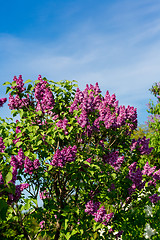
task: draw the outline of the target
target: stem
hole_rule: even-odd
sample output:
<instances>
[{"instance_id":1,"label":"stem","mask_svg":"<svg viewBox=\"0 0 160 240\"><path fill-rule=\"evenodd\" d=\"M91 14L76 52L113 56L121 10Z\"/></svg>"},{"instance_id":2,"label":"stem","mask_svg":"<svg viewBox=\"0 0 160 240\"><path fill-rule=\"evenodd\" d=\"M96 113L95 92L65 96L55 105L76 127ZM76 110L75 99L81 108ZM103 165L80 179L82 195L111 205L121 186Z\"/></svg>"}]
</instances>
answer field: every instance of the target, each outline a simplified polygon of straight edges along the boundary
<instances>
[{"instance_id":1,"label":"stem","mask_svg":"<svg viewBox=\"0 0 160 240\"><path fill-rule=\"evenodd\" d=\"M18 221L22 229L24 236L27 240L31 240L31 239L26 230L23 224L23 222L21 214L18 207L18 205L16 202L17 212L18 213L15 213L18 217ZM14 211L15 212L15 208Z\"/></svg>"},{"instance_id":2,"label":"stem","mask_svg":"<svg viewBox=\"0 0 160 240\"><path fill-rule=\"evenodd\" d=\"M56 232L54 240L58 240L60 235L61 224L60 221L58 223Z\"/></svg>"}]
</instances>

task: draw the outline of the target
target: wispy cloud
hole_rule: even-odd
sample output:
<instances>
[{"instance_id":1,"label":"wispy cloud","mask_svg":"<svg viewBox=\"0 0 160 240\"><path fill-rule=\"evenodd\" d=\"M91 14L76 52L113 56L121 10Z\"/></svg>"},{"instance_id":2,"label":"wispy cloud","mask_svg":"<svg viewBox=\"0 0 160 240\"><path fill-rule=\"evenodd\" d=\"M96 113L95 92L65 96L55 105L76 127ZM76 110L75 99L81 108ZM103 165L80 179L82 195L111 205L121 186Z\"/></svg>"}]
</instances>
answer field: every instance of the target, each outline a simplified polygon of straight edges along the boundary
<instances>
[{"instance_id":1,"label":"wispy cloud","mask_svg":"<svg viewBox=\"0 0 160 240\"><path fill-rule=\"evenodd\" d=\"M118 11L120 6L119 4L110 6L110 12L105 7L98 19L99 20L88 18L80 23L75 23L71 28L69 32L63 34L56 39L47 39L39 42L37 39L22 38L11 35L0 35L0 50L1 54L0 61L1 66L0 79L1 83L7 80L12 79L14 75L22 74L25 79L31 78L36 79L39 73L48 78L57 81L64 79L75 79L78 81L80 88L84 88L86 83L92 83L98 82L104 94L106 90L110 90L111 93L115 93L121 104L132 105L138 108L140 123L146 120L147 112L145 115L146 108L145 104L147 103L150 96L148 90L154 82L159 80L160 72L159 64L160 60L160 18L154 14L160 6L153 3L151 8L151 1L145 1L141 6L138 2L127 6L127 1L124 1L122 11ZM104 19L102 29L97 30L101 19ZM107 10L108 22L104 17ZM109 29L109 23L112 25L113 29ZM150 20L145 20L147 16L150 16ZM146 3L146 8L141 8Z\"/></svg>"}]
</instances>

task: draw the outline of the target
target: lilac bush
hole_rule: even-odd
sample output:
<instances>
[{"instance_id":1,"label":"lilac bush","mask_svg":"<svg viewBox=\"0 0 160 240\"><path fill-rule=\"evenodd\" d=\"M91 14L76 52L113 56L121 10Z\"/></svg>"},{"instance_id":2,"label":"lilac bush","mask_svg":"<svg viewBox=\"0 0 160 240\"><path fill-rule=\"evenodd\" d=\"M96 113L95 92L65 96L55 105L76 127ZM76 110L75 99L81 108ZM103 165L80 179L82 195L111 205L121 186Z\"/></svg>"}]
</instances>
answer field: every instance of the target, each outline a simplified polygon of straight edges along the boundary
<instances>
[{"instance_id":1,"label":"lilac bush","mask_svg":"<svg viewBox=\"0 0 160 240\"><path fill-rule=\"evenodd\" d=\"M11 119L9 124L6 120L1 119L0 156L1 163L0 172L0 201L5 208L5 212L0 210L0 215L3 220L3 224L14 224L21 233L15 232L14 237L19 235L18 239L37 239L42 236L57 240L62 239L100 239L102 231L104 239L144 239L144 229L149 220L145 212L145 206L152 207L153 211L154 227L159 232L159 217L155 218L160 198L158 192L160 181L160 169L149 162L141 161L152 154L153 148L149 146L149 141L146 137L136 140L131 137L132 132L137 128L137 109L130 106L120 106L114 94L110 95L108 90L103 98L98 84L88 86L82 92L73 82L67 81L55 82L39 76L35 82L28 80L24 83L21 74L19 78L14 77L13 81L7 89L9 96L8 106L12 111L13 116L20 120L15 121ZM155 239L160 236L156 232ZM0 231L3 229L0 221ZM40 197L42 204L38 203ZM34 229L32 223L36 223ZM4 238L6 233L2 231Z\"/></svg>"}]
</instances>

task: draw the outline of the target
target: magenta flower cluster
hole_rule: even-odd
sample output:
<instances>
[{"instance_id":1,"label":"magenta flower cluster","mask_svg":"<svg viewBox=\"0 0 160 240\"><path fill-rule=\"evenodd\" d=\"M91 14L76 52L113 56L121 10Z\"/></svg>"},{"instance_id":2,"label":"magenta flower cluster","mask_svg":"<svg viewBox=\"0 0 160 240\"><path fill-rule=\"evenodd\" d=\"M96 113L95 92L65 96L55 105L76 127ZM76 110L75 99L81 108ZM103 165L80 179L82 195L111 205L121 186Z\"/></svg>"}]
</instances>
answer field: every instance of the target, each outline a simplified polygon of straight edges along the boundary
<instances>
[{"instance_id":1,"label":"magenta flower cluster","mask_svg":"<svg viewBox=\"0 0 160 240\"><path fill-rule=\"evenodd\" d=\"M158 194L153 194L153 195L149 197L150 201L155 204L156 203L160 200L160 196L156 195Z\"/></svg>"},{"instance_id":2,"label":"magenta flower cluster","mask_svg":"<svg viewBox=\"0 0 160 240\"><path fill-rule=\"evenodd\" d=\"M40 81L35 87L35 98L37 102L36 111L42 111L43 113L47 111L52 115L51 109L52 110L53 108L55 103L54 101L54 97L51 90L48 86L48 85L47 81L46 81L41 78L41 74L40 76L39 74L38 79Z\"/></svg>"},{"instance_id":3,"label":"magenta flower cluster","mask_svg":"<svg viewBox=\"0 0 160 240\"><path fill-rule=\"evenodd\" d=\"M67 147L63 147L65 148L60 151L58 148L53 157L53 159L51 163L52 166L60 167L64 167L67 162L71 162L75 161L75 159L77 151L77 147L75 144L72 148L70 145L67 149Z\"/></svg>"},{"instance_id":4,"label":"magenta flower cluster","mask_svg":"<svg viewBox=\"0 0 160 240\"><path fill-rule=\"evenodd\" d=\"M9 204L13 204L11 203L16 202L20 199L22 191L30 186L29 185L28 183L23 183L19 185L16 185L15 194L13 194L9 193L8 195L8 199L7 203Z\"/></svg>"},{"instance_id":5,"label":"magenta flower cluster","mask_svg":"<svg viewBox=\"0 0 160 240\"><path fill-rule=\"evenodd\" d=\"M132 163L129 167L129 172L128 177L131 181L132 179L133 184L132 185L128 190L129 190L129 194L132 194L136 189L137 188L139 190L143 189L145 185L145 182L142 182L142 173L140 169L141 168L137 168L137 162Z\"/></svg>"},{"instance_id":6,"label":"magenta flower cluster","mask_svg":"<svg viewBox=\"0 0 160 240\"><path fill-rule=\"evenodd\" d=\"M0 171L0 184L4 184L4 180L3 179L2 173Z\"/></svg>"},{"instance_id":7,"label":"magenta flower cluster","mask_svg":"<svg viewBox=\"0 0 160 240\"><path fill-rule=\"evenodd\" d=\"M153 149L152 146L150 149L149 146L149 140L151 139L146 139L145 135L143 138L140 138L136 141L134 138L132 141L131 147L131 151L135 150L133 149L139 149L137 150L141 153L140 154L144 155L145 154L150 154Z\"/></svg>"},{"instance_id":8,"label":"magenta flower cluster","mask_svg":"<svg viewBox=\"0 0 160 240\"><path fill-rule=\"evenodd\" d=\"M58 127L64 130L65 135L69 134L68 133L67 129L66 129L69 124L68 125L68 121L65 117L63 120L61 119L56 123L57 127Z\"/></svg>"},{"instance_id":9,"label":"magenta flower cluster","mask_svg":"<svg viewBox=\"0 0 160 240\"><path fill-rule=\"evenodd\" d=\"M38 169L40 165L40 163L38 159L36 159L33 161L30 160L29 157L26 157L24 162L24 166L25 170L24 171L25 173L29 173L30 175L33 174L34 170Z\"/></svg>"},{"instance_id":10,"label":"magenta flower cluster","mask_svg":"<svg viewBox=\"0 0 160 240\"><path fill-rule=\"evenodd\" d=\"M18 139L16 135L15 138L13 141L14 145L15 144L21 139L19 137ZM20 133L21 131L20 127L18 125L16 128L16 134ZM16 124L18 121L17 119Z\"/></svg>"},{"instance_id":11,"label":"magenta flower cluster","mask_svg":"<svg viewBox=\"0 0 160 240\"><path fill-rule=\"evenodd\" d=\"M44 228L45 222L44 220L39 223L41 229Z\"/></svg>"},{"instance_id":12,"label":"magenta flower cluster","mask_svg":"<svg viewBox=\"0 0 160 240\"><path fill-rule=\"evenodd\" d=\"M15 185L15 183L17 179L17 170L19 169L23 169L24 159L25 157L23 152L22 149L20 149L17 156L12 156L11 159L10 163L13 168L12 169L12 178L9 182L9 183L13 183L15 186L15 194L9 193L7 193L8 197L8 201L7 202L8 204L12 204L14 202L18 201L21 196L21 192L25 189L29 187L29 185L28 183L18 184L20 185ZM4 182L1 172L0 175L0 184L4 184ZM7 189L7 186L6 187Z\"/></svg>"},{"instance_id":13,"label":"magenta flower cluster","mask_svg":"<svg viewBox=\"0 0 160 240\"><path fill-rule=\"evenodd\" d=\"M0 101L0 107L4 106L3 105L7 100L7 98L1 98Z\"/></svg>"},{"instance_id":14,"label":"magenta flower cluster","mask_svg":"<svg viewBox=\"0 0 160 240\"><path fill-rule=\"evenodd\" d=\"M15 97L11 95L11 94L10 92L9 99L9 105L8 103L9 109L13 110L14 109L20 109L24 107L28 107L30 105L30 101L29 96L28 94L27 97L22 99L22 97L21 99L17 93Z\"/></svg>"},{"instance_id":15,"label":"magenta flower cluster","mask_svg":"<svg viewBox=\"0 0 160 240\"><path fill-rule=\"evenodd\" d=\"M3 139L4 138L0 137L0 152L2 152L3 153L5 148L4 141L3 143Z\"/></svg>"},{"instance_id":16,"label":"magenta flower cluster","mask_svg":"<svg viewBox=\"0 0 160 240\"><path fill-rule=\"evenodd\" d=\"M40 199L42 200L48 198L50 198L49 193L49 191L48 193L45 189L44 191L39 192Z\"/></svg>"},{"instance_id":17,"label":"magenta flower cluster","mask_svg":"<svg viewBox=\"0 0 160 240\"><path fill-rule=\"evenodd\" d=\"M86 207L85 212L89 214L89 215L93 215L94 217L95 212L97 212L99 208L100 204L100 202L94 202L91 200L88 202L87 203L85 206Z\"/></svg>"},{"instance_id":18,"label":"magenta flower cluster","mask_svg":"<svg viewBox=\"0 0 160 240\"><path fill-rule=\"evenodd\" d=\"M85 212L89 214L90 215L94 216L94 220L97 222L104 223L102 224L107 225L108 223L114 215L113 212L108 214L107 214L104 206L103 205L100 209L99 207L101 203L99 202L95 202L95 203L91 200L85 205L86 209L85 207Z\"/></svg>"},{"instance_id":19,"label":"magenta flower cluster","mask_svg":"<svg viewBox=\"0 0 160 240\"><path fill-rule=\"evenodd\" d=\"M25 169L24 172L27 173L32 174L34 170L38 169L40 165L39 161L40 160L36 159L32 162L28 157L25 157L22 149L20 149L17 156L12 156L11 159L10 163L13 168L12 169L12 180L9 182L12 182L14 185L17 179L17 170L20 169ZM29 185L28 183L24 183L22 184L14 186L16 187L15 194L8 193L8 204L10 204L17 201L21 196L21 192L25 189L29 187Z\"/></svg>"},{"instance_id":20,"label":"magenta flower cluster","mask_svg":"<svg viewBox=\"0 0 160 240\"><path fill-rule=\"evenodd\" d=\"M97 82L95 86L91 85L90 86L86 85L86 89L83 92L78 89L80 88L77 89L74 100L71 106L70 107L70 113L73 113L75 109L76 111L81 110L80 117L76 116L77 121L82 128L86 128L84 132L88 134L90 136L93 130L99 131L101 124L107 129L114 128L114 129L119 128L119 127L124 125L128 125L130 129L134 130L137 126L137 116L136 109L132 107L129 106L126 108L123 106L118 107L118 101L116 101L116 98L114 93L111 97L108 91L106 93L105 97L103 97L99 94L100 92L99 87ZM92 121L90 117L93 113L95 115L94 122L90 122Z\"/></svg>"},{"instance_id":21,"label":"magenta flower cluster","mask_svg":"<svg viewBox=\"0 0 160 240\"><path fill-rule=\"evenodd\" d=\"M10 92L9 97L9 103L8 105L11 110L16 109L20 109L24 107L30 107L28 106L32 104L31 103L30 99L29 94L25 95L27 96L23 98L21 97L20 96L25 89L24 87L23 89L24 84L23 82L22 75L19 75L19 78L17 79L16 75L13 80L16 84L16 85L11 87L12 89L16 89L17 90L16 93L15 98Z\"/></svg>"},{"instance_id":22,"label":"magenta flower cluster","mask_svg":"<svg viewBox=\"0 0 160 240\"><path fill-rule=\"evenodd\" d=\"M32 174L34 170L38 169L40 165L40 163L38 159L36 159L33 161L30 160L29 157L25 157L23 152L22 149L20 149L17 156L12 156L11 159L11 166L13 166L13 173L12 171L13 176L16 176L17 174L17 169L21 169L25 168L24 172L27 173ZM16 178L15 179L16 181Z\"/></svg>"},{"instance_id":23,"label":"magenta flower cluster","mask_svg":"<svg viewBox=\"0 0 160 240\"><path fill-rule=\"evenodd\" d=\"M23 152L22 149L20 149L17 156L11 156L11 160L10 163L13 168L12 171L12 178L11 182L14 183L15 183L15 182L17 179L17 170L19 169L23 169L24 163L24 161L25 157Z\"/></svg>"},{"instance_id":24,"label":"magenta flower cluster","mask_svg":"<svg viewBox=\"0 0 160 240\"><path fill-rule=\"evenodd\" d=\"M107 155L104 155L103 157L103 161L106 163L110 164L115 170L119 170L120 167L124 160L124 156L119 157L119 151L114 151L116 152L112 152Z\"/></svg>"},{"instance_id":25,"label":"magenta flower cluster","mask_svg":"<svg viewBox=\"0 0 160 240\"><path fill-rule=\"evenodd\" d=\"M17 91L17 93L21 93L26 89L22 86L24 86L23 79L22 80L22 75L19 75L19 76L18 80L16 76L14 76L13 81L13 83L16 83L16 85L11 87L12 89L16 89Z\"/></svg>"},{"instance_id":26,"label":"magenta flower cluster","mask_svg":"<svg viewBox=\"0 0 160 240\"><path fill-rule=\"evenodd\" d=\"M154 171L155 171L156 167L157 166L152 167L151 168L149 164L147 161L143 168L142 173L143 175L152 176Z\"/></svg>"}]
</instances>

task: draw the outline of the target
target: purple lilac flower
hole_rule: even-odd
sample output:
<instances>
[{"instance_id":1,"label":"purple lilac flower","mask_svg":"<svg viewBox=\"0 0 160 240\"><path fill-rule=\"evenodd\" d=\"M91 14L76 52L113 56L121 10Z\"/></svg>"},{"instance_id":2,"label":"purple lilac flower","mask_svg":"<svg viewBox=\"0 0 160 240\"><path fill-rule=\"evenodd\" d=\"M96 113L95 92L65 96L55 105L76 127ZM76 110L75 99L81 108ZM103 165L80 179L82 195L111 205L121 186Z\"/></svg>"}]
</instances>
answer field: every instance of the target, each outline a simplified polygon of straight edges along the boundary
<instances>
[{"instance_id":1,"label":"purple lilac flower","mask_svg":"<svg viewBox=\"0 0 160 240\"><path fill-rule=\"evenodd\" d=\"M35 159L33 163L34 169L38 169L40 165L40 163L38 159Z\"/></svg>"},{"instance_id":2,"label":"purple lilac flower","mask_svg":"<svg viewBox=\"0 0 160 240\"><path fill-rule=\"evenodd\" d=\"M85 89L82 93L78 88L76 92L74 100L70 107L70 112L73 113L75 109L76 111L81 110L80 114L78 117L76 114L76 118L79 124L82 128L86 128L84 130L84 134L91 135L92 131L99 131L101 125L105 126L106 129L113 128L118 128L122 126L123 125L128 125L131 130L134 130L137 126L137 110L134 108L129 106L126 108L123 106L118 107L118 101L116 100L115 93L111 96L107 90L105 97L104 98L99 95L100 91L97 83L96 82L96 86L90 85L90 88L87 84ZM92 112L94 113L96 118L92 124L90 121L90 115Z\"/></svg>"},{"instance_id":3,"label":"purple lilac flower","mask_svg":"<svg viewBox=\"0 0 160 240\"><path fill-rule=\"evenodd\" d=\"M0 137L0 152L2 152L3 153L5 148L4 141L3 143L3 139L4 138Z\"/></svg>"},{"instance_id":4,"label":"purple lilac flower","mask_svg":"<svg viewBox=\"0 0 160 240\"><path fill-rule=\"evenodd\" d=\"M155 171L156 167L157 166L151 167L150 166L148 162L147 162L143 168L142 173L143 175L152 176L154 171Z\"/></svg>"},{"instance_id":5,"label":"purple lilac flower","mask_svg":"<svg viewBox=\"0 0 160 240\"><path fill-rule=\"evenodd\" d=\"M100 202L95 202L95 203L91 200L88 202L87 203L85 206L86 207L85 212L89 214L89 215L93 215L94 217L94 215L97 211L100 205Z\"/></svg>"},{"instance_id":6,"label":"purple lilac flower","mask_svg":"<svg viewBox=\"0 0 160 240\"><path fill-rule=\"evenodd\" d=\"M28 158L30 157L26 157L24 165L25 170L23 171L26 173L32 174L34 169L33 162Z\"/></svg>"},{"instance_id":7,"label":"purple lilac flower","mask_svg":"<svg viewBox=\"0 0 160 240\"><path fill-rule=\"evenodd\" d=\"M42 200L48 198L50 198L49 193L49 191L48 193L45 189L44 191L39 192L40 198Z\"/></svg>"},{"instance_id":8,"label":"purple lilac flower","mask_svg":"<svg viewBox=\"0 0 160 240\"><path fill-rule=\"evenodd\" d=\"M153 149L152 146L150 149L149 146L149 140L151 139L146 139L145 135L143 138L140 138L136 141L134 138L132 141L131 147L131 151L132 151L137 148L140 153L140 154L144 155L142 154L150 154Z\"/></svg>"},{"instance_id":9,"label":"purple lilac flower","mask_svg":"<svg viewBox=\"0 0 160 240\"><path fill-rule=\"evenodd\" d=\"M148 186L156 186L156 180L155 179L153 180L148 181Z\"/></svg>"},{"instance_id":10,"label":"purple lilac flower","mask_svg":"<svg viewBox=\"0 0 160 240\"><path fill-rule=\"evenodd\" d=\"M62 119L60 120L56 123L57 127L58 127L64 130L65 135L69 134L68 133L67 129L66 128L69 124L68 125L68 121L65 117L62 121Z\"/></svg>"},{"instance_id":11,"label":"purple lilac flower","mask_svg":"<svg viewBox=\"0 0 160 240\"><path fill-rule=\"evenodd\" d=\"M119 170L120 167L124 160L124 156L119 157L119 151L114 151L116 152L109 153L108 155L104 155L103 159L105 163L107 163L111 165L115 170Z\"/></svg>"},{"instance_id":12,"label":"purple lilac flower","mask_svg":"<svg viewBox=\"0 0 160 240\"><path fill-rule=\"evenodd\" d=\"M97 222L101 222L105 225L109 224L108 223L114 215L113 212L109 214L107 214L104 206L103 206L93 215L95 216L94 220Z\"/></svg>"},{"instance_id":13,"label":"purple lilac flower","mask_svg":"<svg viewBox=\"0 0 160 240\"><path fill-rule=\"evenodd\" d=\"M68 162L72 162L75 161L76 154L77 150L77 147L74 145L73 147L69 146L67 149L67 147L63 147L65 148L60 151L58 148L53 157L52 163L51 161L51 165L58 167L62 167L66 165L65 164Z\"/></svg>"},{"instance_id":14,"label":"purple lilac flower","mask_svg":"<svg viewBox=\"0 0 160 240\"><path fill-rule=\"evenodd\" d=\"M14 183L14 185L17 179L17 168L15 167L13 167L12 172L12 180L10 182Z\"/></svg>"},{"instance_id":15,"label":"purple lilac flower","mask_svg":"<svg viewBox=\"0 0 160 240\"><path fill-rule=\"evenodd\" d=\"M16 169L23 169L24 163L24 161L25 157L23 152L22 149L20 149L17 156L11 156L11 163L10 161L11 165L12 166Z\"/></svg>"},{"instance_id":16,"label":"purple lilac flower","mask_svg":"<svg viewBox=\"0 0 160 240\"><path fill-rule=\"evenodd\" d=\"M18 80L16 76L15 75L13 81L16 82L16 86L12 86L11 88L13 89L17 89L18 91L18 93L22 93L25 89L24 87L23 89L24 83L23 82L22 75L19 75L19 76Z\"/></svg>"},{"instance_id":17,"label":"purple lilac flower","mask_svg":"<svg viewBox=\"0 0 160 240\"><path fill-rule=\"evenodd\" d=\"M129 172L128 177L131 181L132 179L133 184L132 185L128 190L129 190L129 194L132 194L136 189L137 188L139 190L143 189L145 185L145 182L142 182L142 173L140 169L141 168L136 168L137 166L137 162L132 163L129 167Z\"/></svg>"},{"instance_id":18,"label":"purple lilac flower","mask_svg":"<svg viewBox=\"0 0 160 240\"><path fill-rule=\"evenodd\" d=\"M55 104L53 95L51 89L46 85L48 85L47 81L43 80L42 79L40 74L38 77L38 79L40 82L36 85L35 90L35 96L37 103L36 110L39 111L39 110L43 112L49 111L49 112L53 109L54 105Z\"/></svg>"},{"instance_id":19,"label":"purple lilac flower","mask_svg":"<svg viewBox=\"0 0 160 240\"><path fill-rule=\"evenodd\" d=\"M4 106L3 105L7 100L7 98L1 98L0 101L0 107Z\"/></svg>"},{"instance_id":20,"label":"purple lilac flower","mask_svg":"<svg viewBox=\"0 0 160 240\"><path fill-rule=\"evenodd\" d=\"M4 184L4 182L2 174L0 172L0 184Z\"/></svg>"},{"instance_id":21,"label":"purple lilac flower","mask_svg":"<svg viewBox=\"0 0 160 240\"><path fill-rule=\"evenodd\" d=\"M20 109L24 107L28 107L31 103L30 100L29 95L28 93L26 98L20 98L18 94L15 95L15 97L11 95L11 92L9 95L9 105L8 103L9 109L13 110L14 109Z\"/></svg>"},{"instance_id":22,"label":"purple lilac flower","mask_svg":"<svg viewBox=\"0 0 160 240\"><path fill-rule=\"evenodd\" d=\"M158 194L153 194L153 195L149 197L150 201L155 204L156 203L160 200L160 196L156 195Z\"/></svg>"},{"instance_id":23,"label":"purple lilac flower","mask_svg":"<svg viewBox=\"0 0 160 240\"><path fill-rule=\"evenodd\" d=\"M99 209L98 210L94 215L95 216L94 220L97 222L102 222L104 219L105 214L106 216L106 211L104 206L103 206Z\"/></svg>"},{"instance_id":24,"label":"purple lilac flower","mask_svg":"<svg viewBox=\"0 0 160 240\"><path fill-rule=\"evenodd\" d=\"M24 184L16 185L15 194L13 194L9 193L8 196L8 204L13 204L11 203L16 202L20 199L21 195L21 192L25 189L29 187L29 184L25 183Z\"/></svg>"},{"instance_id":25,"label":"purple lilac flower","mask_svg":"<svg viewBox=\"0 0 160 240\"><path fill-rule=\"evenodd\" d=\"M41 229L44 228L45 221L44 220L39 223Z\"/></svg>"},{"instance_id":26,"label":"purple lilac flower","mask_svg":"<svg viewBox=\"0 0 160 240\"><path fill-rule=\"evenodd\" d=\"M160 180L160 169L156 171L156 173L155 171L153 175L153 179L158 180Z\"/></svg>"},{"instance_id":27,"label":"purple lilac flower","mask_svg":"<svg viewBox=\"0 0 160 240\"><path fill-rule=\"evenodd\" d=\"M26 157L24 164L24 168L25 168L24 172L27 173L31 174L29 175L33 174L33 171L39 168L40 164L39 160L37 159L36 159L33 161L30 160L29 157Z\"/></svg>"}]
</instances>

